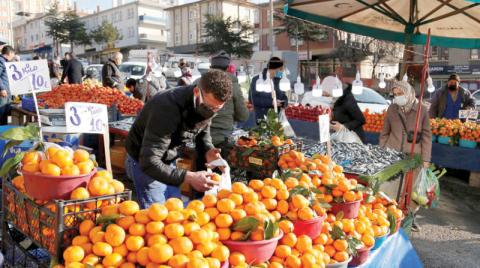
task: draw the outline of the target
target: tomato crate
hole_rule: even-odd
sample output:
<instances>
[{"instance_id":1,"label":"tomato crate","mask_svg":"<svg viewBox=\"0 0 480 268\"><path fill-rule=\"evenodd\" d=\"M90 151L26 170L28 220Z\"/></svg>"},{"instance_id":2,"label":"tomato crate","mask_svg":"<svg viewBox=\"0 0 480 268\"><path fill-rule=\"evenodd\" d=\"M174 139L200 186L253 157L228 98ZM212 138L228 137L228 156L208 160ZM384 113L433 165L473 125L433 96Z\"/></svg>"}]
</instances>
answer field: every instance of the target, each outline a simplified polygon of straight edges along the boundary
<instances>
[{"instance_id":1,"label":"tomato crate","mask_svg":"<svg viewBox=\"0 0 480 268\"><path fill-rule=\"evenodd\" d=\"M280 156L294 150L301 152L302 151L303 143L300 139L292 144L286 144L277 147L273 146L264 146L246 147L235 144L228 156L228 161L233 168L244 170L248 172L250 178L264 178L271 177L274 171L278 170L278 163Z\"/></svg>"},{"instance_id":2,"label":"tomato crate","mask_svg":"<svg viewBox=\"0 0 480 268\"><path fill-rule=\"evenodd\" d=\"M95 221L100 215L101 208L106 205L120 202L131 199L131 191L128 190L122 193L108 195L80 200L56 200L40 204L15 188L9 180L3 179L2 208L4 216L3 221L13 226L30 239L39 247L43 248L49 252L53 259L60 260L64 249L71 244L71 240L78 234L78 227L83 220L88 219Z\"/></svg>"}]
</instances>

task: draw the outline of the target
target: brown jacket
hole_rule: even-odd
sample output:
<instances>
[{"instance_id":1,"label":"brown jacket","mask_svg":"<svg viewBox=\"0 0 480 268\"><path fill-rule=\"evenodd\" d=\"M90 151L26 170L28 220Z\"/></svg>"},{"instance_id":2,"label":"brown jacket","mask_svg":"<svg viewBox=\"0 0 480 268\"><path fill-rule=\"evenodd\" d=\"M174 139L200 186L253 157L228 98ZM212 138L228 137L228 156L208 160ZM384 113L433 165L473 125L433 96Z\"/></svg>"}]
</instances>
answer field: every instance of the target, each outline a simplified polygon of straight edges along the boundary
<instances>
[{"instance_id":1,"label":"brown jacket","mask_svg":"<svg viewBox=\"0 0 480 268\"><path fill-rule=\"evenodd\" d=\"M413 131L415 127L416 115L419 106L418 102L406 115L400 110L398 105L394 104L390 105L387 111L382 132L381 131L379 144L383 147L387 147L395 150L410 153L412 144L407 142L407 135L402 123L399 113L401 114L405 120L406 126L408 131ZM422 107L422 113L420 117L419 124L418 133L421 133L421 141L415 145L415 153L421 154L423 161L430 162L431 158L432 136L427 108L424 104Z\"/></svg>"},{"instance_id":2,"label":"brown jacket","mask_svg":"<svg viewBox=\"0 0 480 268\"><path fill-rule=\"evenodd\" d=\"M449 93L448 88L443 88L436 92L433 97L430 108L430 118L442 118L446 108L447 101L447 97ZM475 109L475 101L470 92L463 88L461 86L458 92L458 95L461 99L461 109Z\"/></svg>"}]
</instances>

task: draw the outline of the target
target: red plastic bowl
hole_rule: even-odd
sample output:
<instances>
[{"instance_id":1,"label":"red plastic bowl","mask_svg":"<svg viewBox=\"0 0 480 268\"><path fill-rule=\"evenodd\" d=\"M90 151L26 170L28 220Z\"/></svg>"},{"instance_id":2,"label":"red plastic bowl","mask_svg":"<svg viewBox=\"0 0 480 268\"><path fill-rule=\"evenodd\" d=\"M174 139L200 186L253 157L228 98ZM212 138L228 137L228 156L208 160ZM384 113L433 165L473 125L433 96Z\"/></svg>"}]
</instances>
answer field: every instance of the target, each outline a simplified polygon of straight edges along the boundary
<instances>
[{"instance_id":1,"label":"red plastic bowl","mask_svg":"<svg viewBox=\"0 0 480 268\"><path fill-rule=\"evenodd\" d=\"M230 240L221 242L229 248L230 252L237 252L242 253L245 257L247 263L257 264L265 262L269 260L273 255L277 246L278 242L283 236L283 232L280 231L280 235L269 240L255 241L232 241Z\"/></svg>"},{"instance_id":2,"label":"red plastic bowl","mask_svg":"<svg viewBox=\"0 0 480 268\"><path fill-rule=\"evenodd\" d=\"M338 212L343 211L344 216L342 218L351 219L357 218L360 206L362 200L358 200L356 201L345 203L333 203L331 210L335 216Z\"/></svg>"},{"instance_id":3,"label":"red plastic bowl","mask_svg":"<svg viewBox=\"0 0 480 268\"><path fill-rule=\"evenodd\" d=\"M68 200L72 191L78 187L86 187L88 183L93 176L96 172L95 168L91 173L78 176L56 176L44 175L40 173L22 172L24 179L25 189L28 194L35 199L49 201L47 200L59 199Z\"/></svg>"},{"instance_id":4,"label":"red plastic bowl","mask_svg":"<svg viewBox=\"0 0 480 268\"><path fill-rule=\"evenodd\" d=\"M323 215L325 216L315 218L311 220L298 220L294 222L294 229L293 231L297 237L301 235L306 235L313 239L317 238L321 233L323 227L323 223L327 215Z\"/></svg>"},{"instance_id":5,"label":"red plastic bowl","mask_svg":"<svg viewBox=\"0 0 480 268\"><path fill-rule=\"evenodd\" d=\"M396 219L396 227L394 232L389 235L392 235L394 234L397 233L400 228L402 223L403 217Z\"/></svg>"},{"instance_id":6,"label":"red plastic bowl","mask_svg":"<svg viewBox=\"0 0 480 268\"><path fill-rule=\"evenodd\" d=\"M367 261L369 256L370 250L373 247L366 248L368 247L364 247L362 248L357 250L357 256L354 256L350 262L349 262L348 266L351 267L359 266Z\"/></svg>"}]
</instances>

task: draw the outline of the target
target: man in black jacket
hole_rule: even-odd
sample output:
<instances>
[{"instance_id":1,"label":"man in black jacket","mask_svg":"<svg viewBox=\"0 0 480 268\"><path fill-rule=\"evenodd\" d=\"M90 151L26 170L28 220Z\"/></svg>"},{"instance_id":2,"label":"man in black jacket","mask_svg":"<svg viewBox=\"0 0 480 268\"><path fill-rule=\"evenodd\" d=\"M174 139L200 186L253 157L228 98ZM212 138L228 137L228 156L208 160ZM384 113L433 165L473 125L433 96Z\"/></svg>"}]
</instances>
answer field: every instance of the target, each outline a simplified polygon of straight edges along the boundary
<instances>
[{"instance_id":1,"label":"man in black jacket","mask_svg":"<svg viewBox=\"0 0 480 268\"><path fill-rule=\"evenodd\" d=\"M72 54L68 52L66 53L65 54L65 60L66 60L62 76L60 82L60 83L64 83L65 76L66 77L67 77L69 85L70 84L80 84L82 83L82 79L84 75L84 71L82 63L75 58L74 58L73 54Z\"/></svg>"},{"instance_id":2,"label":"man in black jacket","mask_svg":"<svg viewBox=\"0 0 480 268\"><path fill-rule=\"evenodd\" d=\"M104 65L102 69L102 78L103 86L114 88L116 88L122 91L124 90L124 86L123 79L122 75L118 67L122 62L123 58L123 54L119 52L116 52L111 59L108 60Z\"/></svg>"},{"instance_id":3,"label":"man in black jacket","mask_svg":"<svg viewBox=\"0 0 480 268\"><path fill-rule=\"evenodd\" d=\"M136 119L130 131L126 141L127 157L126 165L127 173L134 182L138 199L142 207L147 208L154 202L162 203L170 197L180 197L180 191L178 187L183 183L190 184L195 191L202 193L212 188L216 183L210 179L210 175L205 171L192 172L171 166L185 148L194 146L197 154L197 163L196 170L205 170L205 164L214 160L220 158L220 151L213 146L210 134L210 127L211 119L224 105L230 98L232 94L232 85L231 78L224 72L217 70L210 70L202 76L198 86L194 85L176 88L158 93L147 103Z\"/></svg>"}]
</instances>

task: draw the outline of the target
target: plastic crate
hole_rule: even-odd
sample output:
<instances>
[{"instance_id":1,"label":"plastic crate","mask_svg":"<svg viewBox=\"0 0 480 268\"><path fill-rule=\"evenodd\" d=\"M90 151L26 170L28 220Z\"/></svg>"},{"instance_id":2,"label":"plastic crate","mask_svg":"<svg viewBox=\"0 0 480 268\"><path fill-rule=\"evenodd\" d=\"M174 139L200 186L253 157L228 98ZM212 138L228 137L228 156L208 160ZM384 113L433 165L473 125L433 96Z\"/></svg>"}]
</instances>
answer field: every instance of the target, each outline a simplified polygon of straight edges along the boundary
<instances>
[{"instance_id":1,"label":"plastic crate","mask_svg":"<svg viewBox=\"0 0 480 268\"><path fill-rule=\"evenodd\" d=\"M41 120L42 124L43 124L51 126L66 126L65 111L64 109L42 109L40 110ZM128 118L133 116L124 116L117 110L115 106L113 106L107 109L108 115L108 121L110 122L114 122L119 120Z\"/></svg>"},{"instance_id":2,"label":"plastic crate","mask_svg":"<svg viewBox=\"0 0 480 268\"><path fill-rule=\"evenodd\" d=\"M235 145L228 155L228 161L234 169L235 168L240 169L248 172L248 176L252 178L264 178L271 177L274 171L278 170L278 163L280 156L294 150L301 152L304 144L300 140L291 145L286 144L278 147L271 146L269 147L247 147Z\"/></svg>"},{"instance_id":3,"label":"plastic crate","mask_svg":"<svg viewBox=\"0 0 480 268\"><path fill-rule=\"evenodd\" d=\"M23 96L21 101L21 105L22 109L32 112L34 112L36 111L34 99L30 97L24 96Z\"/></svg>"},{"instance_id":4,"label":"plastic crate","mask_svg":"<svg viewBox=\"0 0 480 268\"><path fill-rule=\"evenodd\" d=\"M44 249L36 247L35 245L25 247L24 241L25 237L18 234L18 230L10 226L5 222L3 223L2 238L2 251L4 259L3 267L8 268L28 267L31 268L50 268L51 258L49 252Z\"/></svg>"},{"instance_id":5,"label":"plastic crate","mask_svg":"<svg viewBox=\"0 0 480 268\"><path fill-rule=\"evenodd\" d=\"M4 179L3 184L2 207L5 221L11 224L40 247L46 249L52 256L55 260L61 260L61 256L64 248L71 244L71 240L78 234L78 227L83 220L88 219L95 221L100 214L101 207L107 204L131 199L131 191L126 191L122 193L97 197L81 200L56 200L43 204L38 204L26 195L15 188L10 181Z\"/></svg>"}]
</instances>

